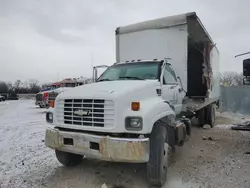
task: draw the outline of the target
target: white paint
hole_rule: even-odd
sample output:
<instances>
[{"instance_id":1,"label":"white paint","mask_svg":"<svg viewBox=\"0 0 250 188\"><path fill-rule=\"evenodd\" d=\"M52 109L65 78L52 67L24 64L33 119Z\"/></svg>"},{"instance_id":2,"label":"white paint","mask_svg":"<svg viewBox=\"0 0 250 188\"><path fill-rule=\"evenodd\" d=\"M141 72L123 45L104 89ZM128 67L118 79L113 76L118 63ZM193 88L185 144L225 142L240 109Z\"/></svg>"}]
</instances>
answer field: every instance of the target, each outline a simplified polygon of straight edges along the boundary
<instances>
[{"instance_id":1,"label":"white paint","mask_svg":"<svg viewBox=\"0 0 250 188\"><path fill-rule=\"evenodd\" d=\"M154 29L139 31L131 33L120 34L119 37L118 50L119 48L119 62L123 62L132 60L136 60L140 59L145 60L151 60L155 59L162 60L165 58L171 58L171 63L176 72L177 76L180 76L185 90L187 89L187 29L187 25L177 26L168 28L160 29Z\"/></svg>"},{"instance_id":2,"label":"white paint","mask_svg":"<svg viewBox=\"0 0 250 188\"><path fill-rule=\"evenodd\" d=\"M220 86L220 66L219 62L220 62L219 56L219 52L215 46L210 53L210 61L213 73L213 75L212 82L213 86L211 94L211 98L219 97L221 95Z\"/></svg>"},{"instance_id":3,"label":"white paint","mask_svg":"<svg viewBox=\"0 0 250 188\"><path fill-rule=\"evenodd\" d=\"M147 134L151 132L154 122L160 118L170 114L174 114L173 110L169 106L168 104L164 102L162 97L157 95L156 90L162 88L159 82L155 80L124 80L122 81L115 81L99 82L85 85L81 86L65 91L57 96L56 100L55 109L48 109L54 113L54 124L60 127L69 128L79 130L87 130L103 132L129 132L139 134ZM114 116L109 116L109 118L114 118L113 123L103 127L82 126L76 125L70 125L64 124L63 119L64 99L103 99L107 101L114 103L112 112L115 112ZM143 129L140 131L129 131L125 129L125 118L130 116L137 116L143 118ZM140 102L140 111L131 111L131 102ZM111 104L106 104L109 109ZM110 111L104 111L107 113Z\"/></svg>"}]
</instances>

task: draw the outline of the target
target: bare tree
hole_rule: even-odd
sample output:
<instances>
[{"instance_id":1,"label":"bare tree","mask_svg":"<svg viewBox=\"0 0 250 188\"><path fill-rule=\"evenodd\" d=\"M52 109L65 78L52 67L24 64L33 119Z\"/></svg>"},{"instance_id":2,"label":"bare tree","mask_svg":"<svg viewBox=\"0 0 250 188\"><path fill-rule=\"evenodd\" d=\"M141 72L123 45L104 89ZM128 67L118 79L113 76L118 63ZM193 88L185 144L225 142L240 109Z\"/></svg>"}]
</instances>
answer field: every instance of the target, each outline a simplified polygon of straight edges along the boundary
<instances>
[{"instance_id":1,"label":"bare tree","mask_svg":"<svg viewBox=\"0 0 250 188\"><path fill-rule=\"evenodd\" d=\"M242 73L238 73L235 78L235 81L236 85L243 85L243 79L244 77Z\"/></svg>"},{"instance_id":2,"label":"bare tree","mask_svg":"<svg viewBox=\"0 0 250 188\"><path fill-rule=\"evenodd\" d=\"M220 84L223 86L233 86L242 85L243 81L243 77L242 73L232 72L223 72L225 73L221 73L220 80Z\"/></svg>"},{"instance_id":3,"label":"bare tree","mask_svg":"<svg viewBox=\"0 0 250 188\"><path fill-rule=\"evenodd\" d=\"M38 93L40 90L41 89L39 85L37 80L31 79L28 81L28 85L31 93Z\"/></svg>"},{"instance_id":4,"label":"bare tree","mask_svg":"<svg viewBox=\"0 0 250 188\"><path fill-rule=\"evenodd\" d=\"M17 80L14 84L14 88L19 89L20 85L22 84L21 80Z\"/></svg>"},{"instance_id":5,"label":"bare tree","mask_svg":"<svg viewBox=\"0 0 250 188\"><path fill-rule=\"evenodd\" d=\"M7 93L9 89L8 84L4 82L0 81L0 93Z\"/></svg>"}]
</instances>

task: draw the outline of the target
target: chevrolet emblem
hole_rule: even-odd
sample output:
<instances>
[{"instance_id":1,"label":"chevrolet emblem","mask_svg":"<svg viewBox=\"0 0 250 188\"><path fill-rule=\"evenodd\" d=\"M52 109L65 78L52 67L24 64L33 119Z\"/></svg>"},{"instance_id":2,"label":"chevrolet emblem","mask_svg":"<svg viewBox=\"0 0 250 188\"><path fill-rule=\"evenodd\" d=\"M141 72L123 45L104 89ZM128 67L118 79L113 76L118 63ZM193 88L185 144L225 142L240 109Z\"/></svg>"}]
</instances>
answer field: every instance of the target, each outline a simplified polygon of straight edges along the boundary
<instances>
[{"instance_id":1,"label":"chevrolet emblem","mask_svg":"<svg viewBox=\"0 0 250 188\"><path fill-rule=\"evenodd\" d=\"M90 110L75 110L74 113L75 115L82 116L88 116L90 114Z\"/></svg>"}]
</instances>

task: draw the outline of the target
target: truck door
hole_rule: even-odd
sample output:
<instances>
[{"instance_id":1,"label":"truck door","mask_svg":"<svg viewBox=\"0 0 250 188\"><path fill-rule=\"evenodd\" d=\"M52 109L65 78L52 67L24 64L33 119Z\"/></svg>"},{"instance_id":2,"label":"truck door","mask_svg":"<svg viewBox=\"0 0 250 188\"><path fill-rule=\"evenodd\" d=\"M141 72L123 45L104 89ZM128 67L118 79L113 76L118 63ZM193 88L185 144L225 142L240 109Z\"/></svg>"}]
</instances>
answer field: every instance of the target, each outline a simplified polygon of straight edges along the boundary
<instances>
[{"instance_id":1,"label":"truck door","mask_svg":"<svg viewBox=\"0 0 250 188\"><path fill-rule=\"evenodd\" d=\"M171 65L167 63L166 65L165 63L165 67L163 71L162 90L162 96L165 101L170 102L168 103L174 107L174 109L175 113L178 114L181 112L182 108L182 100L179 94L181 86L180 88L180 86L174 71Z\"/></svg>"}]
</instances>

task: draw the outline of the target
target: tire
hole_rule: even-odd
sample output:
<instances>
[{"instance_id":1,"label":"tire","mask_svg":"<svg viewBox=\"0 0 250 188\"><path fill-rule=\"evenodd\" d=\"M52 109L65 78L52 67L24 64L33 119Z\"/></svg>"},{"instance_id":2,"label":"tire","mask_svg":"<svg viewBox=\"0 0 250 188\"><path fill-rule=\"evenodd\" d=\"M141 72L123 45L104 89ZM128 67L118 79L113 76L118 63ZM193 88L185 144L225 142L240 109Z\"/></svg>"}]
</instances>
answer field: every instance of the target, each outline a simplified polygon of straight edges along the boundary
<instances>
[{"instance_id":1,"label":"tire","mask_svg":"<svg viewBox=\"0 0 250 188\"><path fill-rule=\"evenodd\" d=\"M198 124L201 128L205 123L206 112L206 108L203 108L201 109L197 112Z\"/></svg>"},{"instance_id":2,"label":"tire","mask_svg":"<svg viewBox=\"0 0 250 188\"><path fill-rule=\"evenodd\" d=\"M57 158L60 163L67 167L71 166L75 166L81 163L83 158L83 156L81 155L74 154L70 153L57 150L55 150L55 153Z\"/></svg>"},{"instance_id":3,"label":"tire","mask_svg":"<svg viewBox=\"0 0 250 188\"><path fill-rule=\"evenodd\" d=\"M209 104L211 105L207 106L207 111L206 109L207 113L206 118L207 116L206 121L206 123L210 125L212 127L214 127L215 123L215 116L216 116L215 114L216 108L215 104Z\"/></svg>"},{"instance_id":4,"label":"tire","mask_svg":"<svg viewBox=\"0 0 250 188\"><path fill-rule=\"evenodd\" d=\"M181 121L185 124L186 128L186 135L190 137L191 135L192 129L192 125L190 119L188 119L186 118Z\"/></svg>"},{"instance_id":5,"label":"tire","mask_svg":"<svg viewBox=\"0 0 250 188\"><path fill-rule=\"evenodd\" d=\"M147 178L149 183L153 186L163 186L166 181L168 164L168 150L169 152L167 141L168 141L167 134L167 130L164 126L159 123L156 123L150 136L150 150L149 161L147 164Z\"/></svg>"},{"instance_id":6,"label":"tire","mask_svg":"<svg viewBox=\"0 0 250 188\"><path fill-rule=\"evenodd\" d=\"M39 105L40 108L45 108L41 105Z\"/></svg>"}]
</instances>

